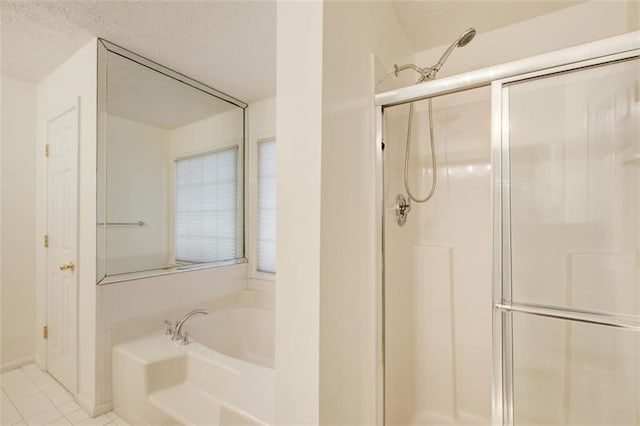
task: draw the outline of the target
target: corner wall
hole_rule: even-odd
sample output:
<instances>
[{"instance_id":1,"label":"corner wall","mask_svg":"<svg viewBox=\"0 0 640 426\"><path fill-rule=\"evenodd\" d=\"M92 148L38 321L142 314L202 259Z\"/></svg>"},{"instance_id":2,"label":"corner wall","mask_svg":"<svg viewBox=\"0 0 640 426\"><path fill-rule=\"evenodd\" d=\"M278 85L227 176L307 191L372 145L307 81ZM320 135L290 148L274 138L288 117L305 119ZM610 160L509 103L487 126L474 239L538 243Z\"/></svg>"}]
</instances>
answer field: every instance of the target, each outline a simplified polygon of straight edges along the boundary
<instances>
[{"instance_id":1,"label":"corner wall","mask_svg":"<svg viewBox=\"0 0 640 426\"><path fill-rule=\"evenodd\" d=\"M277 2L277 96L276 100L277 158L277 257L278 288L276 292L275 333L275 425L307 425L319 423L319 383L320 227L322 116L322 73L323 3L319 1L304 2Z\"/></svg>"},{"instance_id":2,"label":"corner wall","mask_svg":"<svg viewBox=\"0 0 640 426\"><path fill-rule=\"evenodd\" d=\"M247 168L247 199L246 203L247 209L246 233L248 236L248 240L246 256L248 260L248 289L275 293L275 275L257 271L257 208L257 197L258 141L276 137L276 98L272 97L256 102L249 105L247 111L248 122L247 153L248 157Z\"/></svg>"},{"instance_id":3,"label":"corner wall","mask_svg":"<svg viewBox=\"0 0 640 426\"><path fill-rule=\"evenodd\" d=\"M36 195L36 238L47 233L46 199L47 175L46 159L43 153L47 138L47 120L79 103L79 122L78 213L78 318L78 393L76 397L83 408L93 414L96 409L96 367L97 363L96 338L97 323L96 306L96 141L97 43L95 39L86 45L39 83L37 89L37 100ZM46 285L47 253L40 244L37 248L36 329L46 325ZM43 368L46 364L46 344L41 334L37 336L37 362Z\"/></svg>"},{"instance_id":4,"label":"corner wall","mask_svg":"<svg viewBox=\"0 0 640 426\"><path fill-rule=\"evenodd\" d=\"M377 419L376 306L377 300L376 235L378 223L375 216L375 120L373 99L375 88L375 64L380 62L387 71L394 63L411 57L412 49L389 2L283 2L278 4L277 80L278 196L276 323L276 424L375 424Z\"/></svg>"},{"instance_id":5,"label":"corner wall","mask_svg":"<svg viewBox=\"0 0 640 426\"><path fill-rule=\"evenodd\" d=\"M400 25L390 2L324 2L323 55L322 168L320 332L320 424L372 425L379 421L377 399L378 352L377 331L378 274L376 243L379 234L380 218L376 217L376 178L375 112L374 99L377 65L385 70L393 69L393 63L402 63L410 58L413 48Z\"/></svg>"},{"instance_id":6,"label":"corner wall","mask_svg":"<svg viewBox=\"0 0 640 426\"><path fill-rule=\"evenodd\" d=\"M0 278L1 306L1 333L0 372L34 361L35 353L36 314L35 303L35 268L36 243L35 226L35 192L36 102L36 88L33 84L13 78L2 76L1 85L1 133L2 141L1 180L2 184L1 245L1 274Z\"/></svg>"}]
</instances>

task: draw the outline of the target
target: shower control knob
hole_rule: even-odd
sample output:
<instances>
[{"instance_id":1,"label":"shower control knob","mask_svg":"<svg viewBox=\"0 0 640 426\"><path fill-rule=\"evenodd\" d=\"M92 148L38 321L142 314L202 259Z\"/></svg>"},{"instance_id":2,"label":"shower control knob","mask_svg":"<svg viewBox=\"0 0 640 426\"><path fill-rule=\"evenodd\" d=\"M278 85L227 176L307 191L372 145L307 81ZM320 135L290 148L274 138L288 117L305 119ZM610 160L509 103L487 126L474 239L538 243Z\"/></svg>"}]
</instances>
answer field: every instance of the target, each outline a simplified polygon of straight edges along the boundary
<instances>
[{"instance_id":1,"label":"shower control knob","mask_svg":"<svg viewBox=\"0 0 640 426\"><path fill-rule=\"evenodd\" d=\"M407 216L411 209L411 204L410 199L405 198L403 194L398 194L396 198L394 208L396 215L396 219L399 226L403 226L406 222Z\"/></svg>"}]
</instances>

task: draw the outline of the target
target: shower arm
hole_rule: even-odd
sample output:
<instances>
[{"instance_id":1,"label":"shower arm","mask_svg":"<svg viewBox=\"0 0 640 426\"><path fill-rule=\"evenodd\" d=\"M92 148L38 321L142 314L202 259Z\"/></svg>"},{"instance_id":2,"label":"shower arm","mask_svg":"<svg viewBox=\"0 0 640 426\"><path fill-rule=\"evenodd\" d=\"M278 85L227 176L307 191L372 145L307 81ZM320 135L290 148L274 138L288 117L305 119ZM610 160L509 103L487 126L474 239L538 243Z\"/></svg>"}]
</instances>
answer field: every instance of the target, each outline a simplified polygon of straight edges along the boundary
<instances>
[{"instance_id":1,"label":"shower arm","mask_svg":"<svg viewBox=\"0 0 640 426\"><path fill-rule=\"evenodd\" d=\"M394 75L397 77L402 70L410 69L414 71L420 75L419 79L418 79L417 83L421 83L427 80L434 79L437 71L432 67L419 67L413 64L407 64L400 66L394 63Z\"/></svg>"}]
</instances>

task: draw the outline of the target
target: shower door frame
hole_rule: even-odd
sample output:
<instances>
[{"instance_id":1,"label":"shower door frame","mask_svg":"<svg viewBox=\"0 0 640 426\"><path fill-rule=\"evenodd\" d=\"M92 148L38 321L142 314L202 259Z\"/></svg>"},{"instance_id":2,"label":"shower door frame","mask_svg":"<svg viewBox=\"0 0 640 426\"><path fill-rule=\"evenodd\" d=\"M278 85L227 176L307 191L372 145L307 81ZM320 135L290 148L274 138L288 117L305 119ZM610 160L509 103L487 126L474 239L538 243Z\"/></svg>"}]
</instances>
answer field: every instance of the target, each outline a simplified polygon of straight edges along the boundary
<instances>
[{"instance_id":1,"label":"shower door frame","mask_svg":"<svg viewBox=\"0 0 640 426\"><path fill-rule=\"evenodd\" d=\"M514 302L512 296L511 245L510 142L509 92L511 85L549 77L560 76L601 66L608 66L630 60L640 60L640 48L609 55L498 80L491 83L492 131L491 151L492 172L493 248L493 286L492 290L493 318L493 378L492 417L495 425L514 425L513 368L513 312L555 319L634 330L640 332L640 316L627 315L574 309L567 307Z\"/></svg>"},{"instance_id":2,"label":"shower door frame","mask_svg":"<svg viewBox=\"0 0 640 426\"><path fill-rule=\"evenodd\" d=\"M585 44L425 83L375 95L376 115L376 218L379 222L379 231L376 238L377 292L377 425L385 425L385 326L384 233L385 229L384 182L384 112L385 108L482 87L491 86L492 233L493 237L492 313L492 359L492 424L497 425L513 425L512 312L525 312L529 314L640 330L640 319L630 317L589 313L566 309L513 303L511 297L510 226L508 94L508 85L521 81L634 58L640 58L640 31Z\"/></svg>"}]
</instances>

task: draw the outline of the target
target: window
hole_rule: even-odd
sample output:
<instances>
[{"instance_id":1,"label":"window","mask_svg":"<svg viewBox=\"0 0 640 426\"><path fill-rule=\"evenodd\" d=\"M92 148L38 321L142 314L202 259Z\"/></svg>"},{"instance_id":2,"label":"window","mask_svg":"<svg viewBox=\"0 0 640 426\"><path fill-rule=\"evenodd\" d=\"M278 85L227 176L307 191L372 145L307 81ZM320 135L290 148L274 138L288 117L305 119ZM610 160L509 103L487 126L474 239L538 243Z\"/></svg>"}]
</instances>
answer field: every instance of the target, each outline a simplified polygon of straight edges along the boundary
<instances>
[{"instance_id":1,"label":"window","mask_svg":"<svg viewBox=\"0 0 640 426\"><path fill-rule=\"evenodd\" d=\"M176 261L187 262L210 262L234 259L239 256L238 219L237 190L238 181L237 172L238 147L176 160L175 199L175 251Z\"/></svg>"},{"instance_id":2,"label":"window","mask_svg":"<svg viewBox=\"0 0 640 426\"><path fill-rule=\"evenodd\" d=\"M258 141L257 201L257 270L262 272L275 273L276 265L276 144L274 139Z\"/></svg>"}]
</instances>

